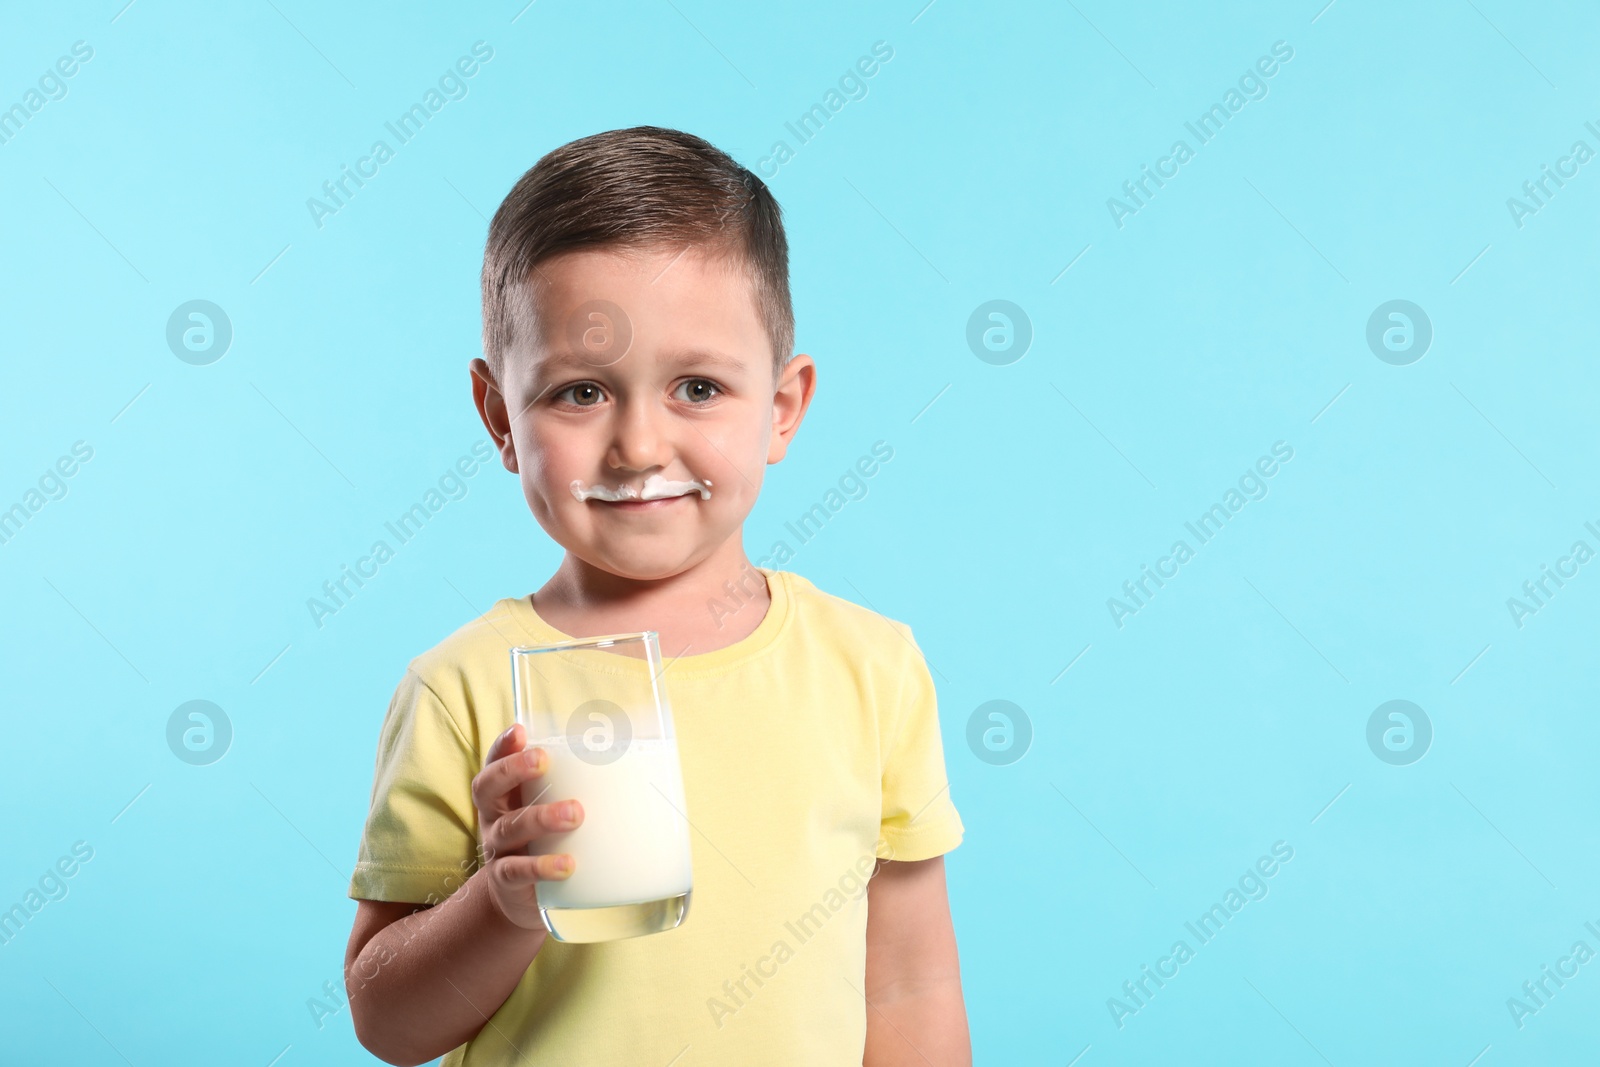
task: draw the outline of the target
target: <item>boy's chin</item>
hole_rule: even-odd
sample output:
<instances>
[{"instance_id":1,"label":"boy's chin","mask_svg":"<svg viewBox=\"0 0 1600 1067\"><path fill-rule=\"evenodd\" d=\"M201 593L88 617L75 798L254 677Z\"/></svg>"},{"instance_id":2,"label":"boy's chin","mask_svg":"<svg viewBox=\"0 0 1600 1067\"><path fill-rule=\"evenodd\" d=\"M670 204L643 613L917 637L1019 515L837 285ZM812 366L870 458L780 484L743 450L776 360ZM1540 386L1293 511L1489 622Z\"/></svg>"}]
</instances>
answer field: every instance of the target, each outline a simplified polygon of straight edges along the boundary
<instances>
[{"instance_id":1,"label":"boy's chin","mask_svg":"<svg viewBox=\"0 0 1600 1067\"><path fill-rule=\"evenodd\" d=\"M673 577L692 567L702 556L697 552L632 552L624 553L604 551L591 546L570 550L588 566L622 578L641 582L656 581Z\"/></svg>"}]
</instances>

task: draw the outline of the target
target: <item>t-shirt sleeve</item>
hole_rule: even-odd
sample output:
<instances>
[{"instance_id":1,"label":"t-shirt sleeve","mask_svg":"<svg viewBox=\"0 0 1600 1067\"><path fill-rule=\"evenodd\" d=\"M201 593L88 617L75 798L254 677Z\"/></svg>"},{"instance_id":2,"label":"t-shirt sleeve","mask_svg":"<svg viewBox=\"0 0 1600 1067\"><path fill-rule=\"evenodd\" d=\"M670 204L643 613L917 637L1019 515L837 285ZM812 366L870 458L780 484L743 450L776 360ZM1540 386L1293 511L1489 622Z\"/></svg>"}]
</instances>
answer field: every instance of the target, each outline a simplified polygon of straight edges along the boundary
<instances>
[{"instance_id":1,"label":"t-shirt sleeve","mask_svg":"<svg viewBox=\"0 0 1600 1067\"><path fill-rule=\"evenodd\" d=\"M904 657L903 680L883 764L881 837L887 848L882 858L904 861L928 859L949 852L961 842L965 829L952 800L944 762L935 687L921 651L905 624L893 623L909 646Z\"/></svg>"},{"instance_id":2,"label":"t-shirt sleeve","mask_svg":"<svg viewBox=\"0 0 1600 1067\"><path fill-rule=\"evenodd\" d=\"M474 872L478 853L476 809L471 796L471 781L478 771L476 750L442 700L413 670L408 670L395 692L380 733L371 801L348 894L351 898L435 904L446 898Z\"/></svg>"}]
</instances>

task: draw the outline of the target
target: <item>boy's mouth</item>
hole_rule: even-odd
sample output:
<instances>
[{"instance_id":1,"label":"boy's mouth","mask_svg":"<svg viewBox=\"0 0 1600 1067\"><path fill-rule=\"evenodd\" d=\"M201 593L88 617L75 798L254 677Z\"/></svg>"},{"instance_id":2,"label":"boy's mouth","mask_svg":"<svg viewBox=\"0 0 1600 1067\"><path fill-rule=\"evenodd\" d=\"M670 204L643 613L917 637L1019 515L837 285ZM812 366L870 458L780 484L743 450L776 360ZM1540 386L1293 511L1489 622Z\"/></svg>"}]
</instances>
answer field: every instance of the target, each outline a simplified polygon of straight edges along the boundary
<instances>
[{"instance_id":1,"label":"boy's mouth","mask_svg":"<svg viewBox=\"0 0 1600 1067\"><path fill-rule=\"evenodd\" d=\"M708 479L680 481L669 480L658 474L651 474L640 488L625 484L613 488L598 484L586 488L580 480L574 479L570 484L570 491L579 502L595 499L631 510L661 506L692 493L699 493L702 499L709 499L712 482Z\"/></svg>"},{"instance_id":2,"label":"boy's mouth","mask_svg":"<svg viewBox=\"0 0 1600 1067\"><path fill-rule=\"evenodd\" d=\"M680 494L675 496L646 500L599 501L596 502L608 508L626 512L644 512L665 509L687 499L690 494Z\"/></svg>"}]
</instances>

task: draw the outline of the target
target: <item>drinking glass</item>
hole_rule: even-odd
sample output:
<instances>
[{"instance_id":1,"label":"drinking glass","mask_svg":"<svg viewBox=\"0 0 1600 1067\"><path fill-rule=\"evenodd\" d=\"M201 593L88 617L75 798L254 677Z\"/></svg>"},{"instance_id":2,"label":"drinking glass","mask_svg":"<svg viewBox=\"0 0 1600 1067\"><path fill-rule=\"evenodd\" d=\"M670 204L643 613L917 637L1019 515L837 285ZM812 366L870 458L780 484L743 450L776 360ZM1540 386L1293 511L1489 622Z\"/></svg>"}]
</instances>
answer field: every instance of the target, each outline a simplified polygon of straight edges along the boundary
<instances>
[{"instance_id":1,"label":"drinking glass","mask_svg":"<svg viewBox=\"0 0 1600 1067\"><path fill-rule=\"evenodd\" d=\"M511 649L515 719L525 727L527 747L543 747L549 756L546 772L522 786L523 805L576 799L583 807L583 822L574 830L545 834L529 845L528 854L569 853L575 865L567 879L536 882L538 909L552 936L563 942L588 943L628 938L675 929L687 916L692 886L690 838L681 772L669 701L664 687L657 632L646 631Z\"/></svg>"}]
</instances>

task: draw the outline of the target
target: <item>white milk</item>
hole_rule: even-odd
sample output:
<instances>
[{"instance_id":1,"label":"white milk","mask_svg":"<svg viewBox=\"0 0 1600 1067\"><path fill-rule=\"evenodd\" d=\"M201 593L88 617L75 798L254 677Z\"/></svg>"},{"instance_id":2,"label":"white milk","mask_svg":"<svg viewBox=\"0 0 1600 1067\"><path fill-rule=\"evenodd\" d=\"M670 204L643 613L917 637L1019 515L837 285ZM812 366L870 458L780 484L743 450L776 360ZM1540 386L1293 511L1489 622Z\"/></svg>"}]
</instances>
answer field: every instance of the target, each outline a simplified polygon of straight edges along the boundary
<instances>
[{"instance_id":1,"label":"white milk","mask_svg":"<svg viewBox=\"0 0 1600 1067\"><path fill-rule=\"evenodd\" d=\"M529 854L571 853L575 869L566 879L537 882L537 899L544 908L589 908L655 901L682 895L691 889L690 842L681 776L675 739L632 740L617 760L599 766L576 757L564 737L530 743L547 751L550 759L544 775L523 784L523 802L554 803L574 798L583 806L583 822L574 830L548 834L530 843Z\"/></svg>"}]
</instances>

